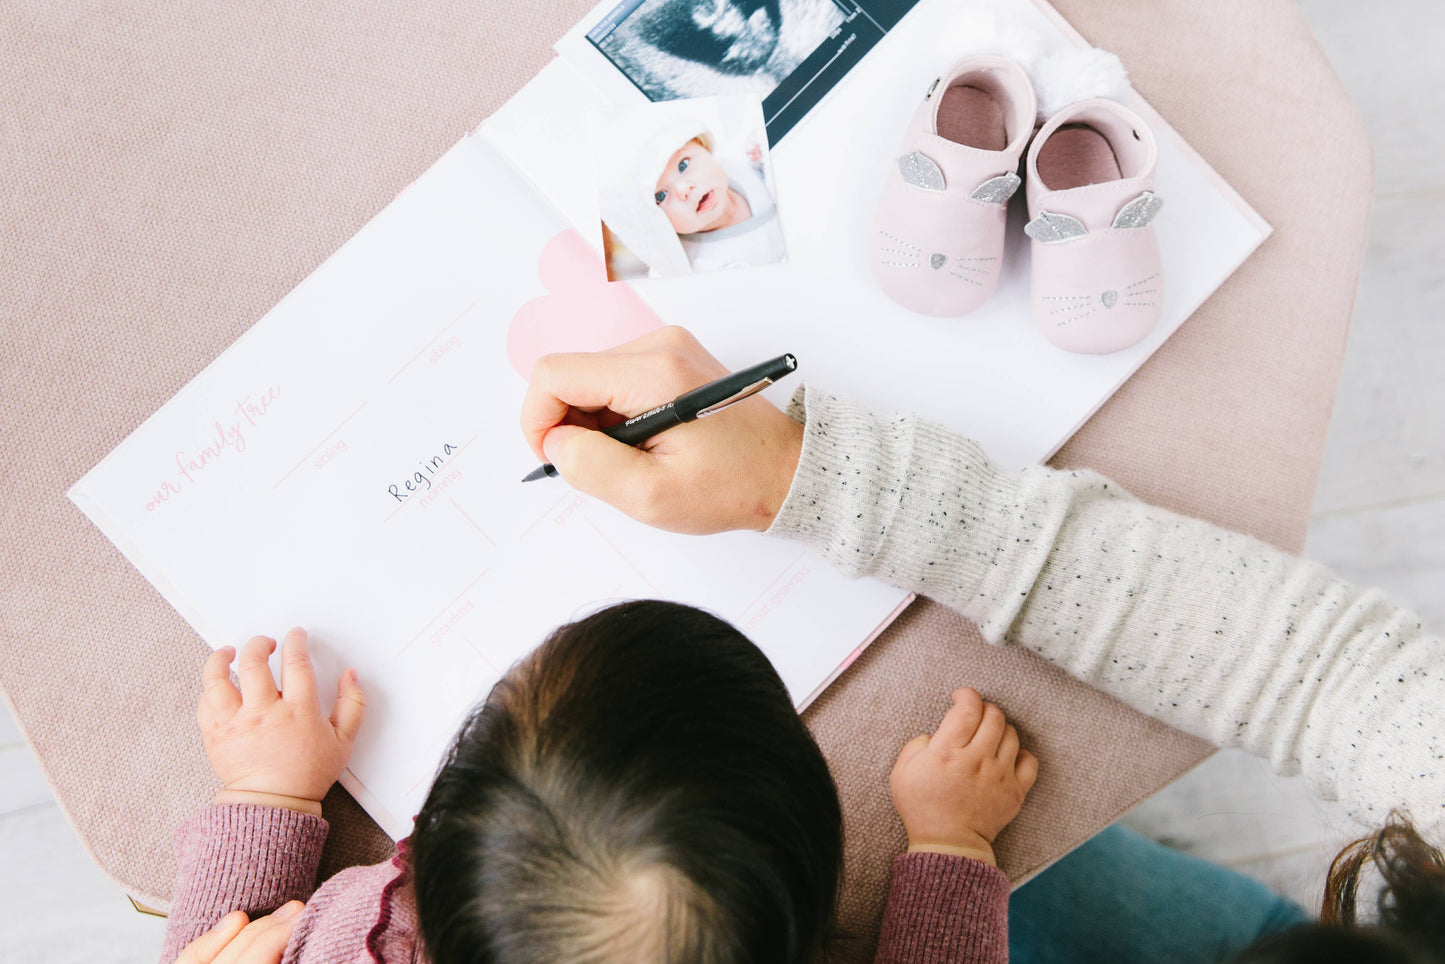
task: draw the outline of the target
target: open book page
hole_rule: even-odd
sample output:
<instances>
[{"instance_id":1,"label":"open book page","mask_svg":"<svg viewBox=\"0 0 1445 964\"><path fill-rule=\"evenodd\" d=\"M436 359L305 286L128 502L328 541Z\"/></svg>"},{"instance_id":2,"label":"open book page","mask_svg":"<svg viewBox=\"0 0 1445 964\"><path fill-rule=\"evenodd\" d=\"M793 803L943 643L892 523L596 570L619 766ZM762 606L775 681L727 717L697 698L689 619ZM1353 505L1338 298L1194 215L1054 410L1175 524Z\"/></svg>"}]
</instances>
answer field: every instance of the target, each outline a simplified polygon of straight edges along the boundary
<instances>
[{"instance_id":1,"label":"open book page","mask_svg":"<svg viewBox=\"0 0 1445 964\"><path fill-rule=\"evenodd\" d=\"M1154 224L1164 266L1163 319L1141 343L1106 357L1072 354L1052 346L1034 325L1029 300L1029 243L1022 230L1026 215L1022 190L1013 200L1002 278L992 299L965 318L941 319L918 315L894 304L873 284L866 249L877 202L908 122L933 81L953 60L946 37L960 0L921 0L899 17L844 78L824 77L809 87L811 110L772 142L771 159L789 264L636 282L635 290L664 320L689 327L709 346L732 352L768 331L805 360L809 379L882 412L913 411L979 440L996 460L1017 469L1051 455L1155 351L1269 234L1268 225L1138 96L1127 104L1148 121L1160 146L1155 190L1166 202ZM561 55L481 127L491 138L565 218L593 239L598 217L593 186L565 148L576 132L587 129L586 114L602 104L645 101L643 86L621 73L618 57L588 38L606 18L627 20L649 4L604 2L557 45ZM1030 0L1011 0L998 5L1061 48L1084 43L1050 6ZM876 32L861 12L842 23L820 50Z\"/></svg>"},{"instance_id":2,"label":"open book page","mask_svg":"<svg viewBox=\"0 0 1445 964\"><path fill-rule=\"evenodd\" d=\"M277 636L295 624L309 629L323 695L353 665L368 695L368 716L343 782L389 834L404 836L458 723L507 668L559 624L623 598L664 598L703 606L738 625L766 651L801 706L906 602L907 594L870 581L850 582L793 544L743 532L703 539L653 531L553 480L520 484L537 460L522 440L516 419L532 362L546 350L600 348L619 343L662 323L625 285L604 283L600 261L484 139L462 141L70 490L70 496L212 646L239 645L256 632ZM718 354L737 369L791 348L779 337L762 333L743 349ZM779 405L793 386L772 389Z\"/></svg>"}]
</instances>

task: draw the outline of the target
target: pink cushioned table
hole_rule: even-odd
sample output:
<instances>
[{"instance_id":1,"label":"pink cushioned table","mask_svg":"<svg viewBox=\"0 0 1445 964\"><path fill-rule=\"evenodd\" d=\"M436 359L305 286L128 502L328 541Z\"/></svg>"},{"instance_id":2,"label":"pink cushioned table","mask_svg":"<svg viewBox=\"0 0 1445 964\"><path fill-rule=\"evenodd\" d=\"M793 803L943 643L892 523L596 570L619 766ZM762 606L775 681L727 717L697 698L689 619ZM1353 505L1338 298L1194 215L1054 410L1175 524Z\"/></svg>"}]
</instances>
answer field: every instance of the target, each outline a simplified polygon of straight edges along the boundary
<instances>
[{"instance_id":1,"label":"pink cushioned table","mask_svg":"<svg viewBox=\"0 0 1445 964\"><path fill-rule=\"evenodd\" d=\"M139 901L165 907L174 870L171 833L216 791L193 721L205 644L65 498L65 490L552 57L549 44L589 8L589 0L540 3L422 0L406 4L81 3L23 0L0 9L0 398L3 445L3 586L0 598L0 683L76 830L102 868ZM1363 253L1372 182L1370 150L1359 117L1289 0L1058 0L1057 7L1089 41L1119 53L1139 90L1275 229L1274 234L1059 453L1055 464L1098 468L1141 497L1297 549L1303 540ZM866 957L882 908L889 861L904 841L888 800L886 776L899 745L939 717L952 687L971 683L1003 706L1042 761L1042 776L1023 813L998 841L1003 868L1017 881L1044 867L1211 752L1207 746L1133 712L1023 653L986 647L973 628L935 603L916 602L805 715L835 769L847 813L848 861L842 913L850 957ZM322 872L381 857L390 844L342 790L325 801L333 827Z\"/></svg>"}]
</instances>

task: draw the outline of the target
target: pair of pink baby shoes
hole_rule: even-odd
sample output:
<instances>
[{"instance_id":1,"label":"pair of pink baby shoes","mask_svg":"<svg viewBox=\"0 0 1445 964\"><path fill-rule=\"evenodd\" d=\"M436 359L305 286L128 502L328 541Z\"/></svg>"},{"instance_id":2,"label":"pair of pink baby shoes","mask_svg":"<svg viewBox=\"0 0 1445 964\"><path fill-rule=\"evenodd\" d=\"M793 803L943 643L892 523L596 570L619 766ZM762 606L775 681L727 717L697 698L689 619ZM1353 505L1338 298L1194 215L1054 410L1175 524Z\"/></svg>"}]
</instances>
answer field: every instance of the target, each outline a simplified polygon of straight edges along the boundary
<instances>
[{"instance_id":1,"label":"pair of pink baby shoes","mask_svg":"<svg viewBox=\"0 0 1445 964\"><path fill-rule=\"evenodd\" d=\"M870 264L881 289L902 306L929 315L952 317L967 314L989 298L998 280L1004 248L1007 203L1023 181L1016 172L1025 147L1029 222L1024 230L1032 240L1031 299L1036 323L1050 341L1069 351L1099 354L1121 350L1145 338L1160 316L1162 285L1160 258L1151 223L1163 202L1152 190L1157 151L1153 135L1138 116L1112 99L1091 99L1072 104L1050 117L1035 134L1036 97L1028 74L1014 60L981 54L963 60L935 82L913 118L883 192L870 248Z\"/></svg>"}]
</instances>

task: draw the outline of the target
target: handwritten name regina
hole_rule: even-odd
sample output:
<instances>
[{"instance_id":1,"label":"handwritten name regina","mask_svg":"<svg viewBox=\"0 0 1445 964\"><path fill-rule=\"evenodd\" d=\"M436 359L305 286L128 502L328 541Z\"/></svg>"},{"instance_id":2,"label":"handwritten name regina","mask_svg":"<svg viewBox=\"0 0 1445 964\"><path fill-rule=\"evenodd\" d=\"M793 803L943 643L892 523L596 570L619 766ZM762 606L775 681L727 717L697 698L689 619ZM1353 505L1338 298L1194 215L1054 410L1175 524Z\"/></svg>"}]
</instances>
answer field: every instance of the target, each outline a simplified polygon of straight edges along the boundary
<instances>
[{"instance_id":1,"label":"handwritten name regina","mask_svg":"<svg viewBox=\"0 0 1445 964\"><path fill-rule=\"evenodd\" d=\"M441 453L419 463L418 469L414 471L410 477L399 483L388 485L387 491L398 502L405 502L412 494L429 490L432 486L432 478L436 473L460 447L444 442L441 447Z\"/></svg>"}]
</instances>

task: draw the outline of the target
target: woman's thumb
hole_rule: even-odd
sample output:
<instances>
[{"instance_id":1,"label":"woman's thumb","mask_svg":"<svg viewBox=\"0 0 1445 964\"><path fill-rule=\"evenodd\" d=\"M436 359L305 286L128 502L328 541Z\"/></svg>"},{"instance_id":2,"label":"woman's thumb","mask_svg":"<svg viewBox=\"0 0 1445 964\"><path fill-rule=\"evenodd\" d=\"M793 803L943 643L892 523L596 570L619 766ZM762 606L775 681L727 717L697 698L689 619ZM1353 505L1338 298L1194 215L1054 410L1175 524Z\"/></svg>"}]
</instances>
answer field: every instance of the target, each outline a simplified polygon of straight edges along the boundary
<instances>
[{"instance_id":1,"label":"woman's thumb","mask_svg":"<svg viewBox=\"0 0 1445 964\"><path fill-rule=\"evenodd\" d=\"M654 467L648 456L637 448L618 442L601 432L577 426L564 425L551 428L543 438L542 446L548 460L574 489L596 497L635 517L650 487L640 483Z\"/></svg>"}]
</instances>

